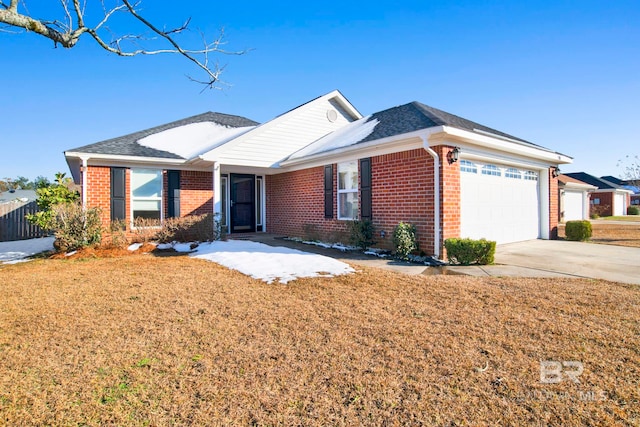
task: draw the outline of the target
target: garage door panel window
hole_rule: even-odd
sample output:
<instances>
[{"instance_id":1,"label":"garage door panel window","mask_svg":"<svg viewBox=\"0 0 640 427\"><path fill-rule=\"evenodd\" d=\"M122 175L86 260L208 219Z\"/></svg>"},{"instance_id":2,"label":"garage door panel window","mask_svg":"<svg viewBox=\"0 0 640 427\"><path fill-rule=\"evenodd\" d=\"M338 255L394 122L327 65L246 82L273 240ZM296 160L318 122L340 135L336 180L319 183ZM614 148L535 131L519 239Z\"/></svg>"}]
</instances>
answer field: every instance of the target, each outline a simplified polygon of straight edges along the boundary
<instances>
[{"instance_id":1,"label":"garage door panel window","mask_svg":"<svg viewBox=\"0 0 640 427\"><path fill-rule=\"evenodd\" d=\"M526 180L537 181L538 179L538 175L536 172L532 171L525 171L524 174L524 179Z\"/></svg>"},{"instance_id":2,"label":"garage door panel window","mask_svg":"<svg viewBox=\"0 0 640 427\"><path fill-rule=\"evenodd\" d=\"M482 167L482 174L484 175L497 176L501 176L501 171L497 166L493 165L486 165Z\"/></svg>"},{"instance_id":3,"label":"garage door panel window","mask_svg":"<svg viewBox=\"0 0 640 427\"><path fill-rule=\"evenodd\" d=\"M466 160L461 160L460 163L460 170L461 172L472 173L477 174L477 165L470 161Z\"/></svg>"},{"instance_id":4,"label":"garage door panel window","mask_svg":"<svg viewBox=\"0 0 640 427\"><path fill-rule=\"evenodd\" d=\"M135 169L131 169L131 207L134 221L138 218L161 220L162 189L162 170Z\"/></svg>"},{"instance_id":5,"label":"garage door panel window","mask_svg":"<svg viewBox=\"0 0 640 427\"><path fill-rule=\"evenodd\" d=\"M355 161L338 164L338 219L345 220L352 220L357 219L358 213L358 163Z\"/></svg>"},{"instance_id":6,"label":"garage door panel window","mask_svg":"<svg viewBox=\"0 0 640 427\"><path fill-rule=\"evenodd\" d=\"M518 179L522 179L522 175L520 171L518 169L514 168L507 168L505 172L505 177L507 178Z\"/></svg>"}]
</instances>

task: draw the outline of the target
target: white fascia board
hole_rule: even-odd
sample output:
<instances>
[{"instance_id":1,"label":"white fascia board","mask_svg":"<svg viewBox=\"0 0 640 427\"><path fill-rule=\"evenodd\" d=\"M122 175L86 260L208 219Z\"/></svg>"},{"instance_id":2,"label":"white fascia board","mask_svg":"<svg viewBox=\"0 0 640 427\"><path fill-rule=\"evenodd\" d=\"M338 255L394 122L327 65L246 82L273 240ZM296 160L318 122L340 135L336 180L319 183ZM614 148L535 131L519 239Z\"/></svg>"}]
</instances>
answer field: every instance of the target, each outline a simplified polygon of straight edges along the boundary
<instances>
[{"instance_id":1,"label":"white fascia board","mask_svg":"<svg viewBox=\"0 0 640 427\"><path fill-rule=\"evenodd\" d=\"M620 188L618 189L598 189L593 192L598 193L628 193L632 195L635 194L633 191Z\"/></svg>"},{"instance_id":2,"label":"white fascia board","mask_svg":"<svg viewBox=\"0 0 640 427\"><path fill-rule=\"evenodd\" d=\"M447 126L444 126L444 132L448 135L456 138L473 145L477 145L483 148L491 148L496 150L547 162L553 165L566 164L570 164L573 160L571 157L542 148L538 148L526 144L476 133Z\"/></svg>"},{"instance_id":3,"label":"white fascia board","mask_svg":"<svg viewBox=\"0 0 640 427\"><path fill-rule=\"evenodd\" d=\"M345 110L354 116L356 120L363 117L349 102L339 91L335 90L325 95L319 97L281 115L276 117L233 139L220 146L198 156L199 159L211 161L222 156L227 152L231 150L242 142L262 132L277 126L282 122L287 120L305 110L310 108L316 103L331 99L336 98Z\"/></svg>"},{"instance_id":4,"label":"white fascia board","mask_svg":"<svg viewBox=\"0 0 640 427\"><path fill-rule=\"evenodd\" d=\"M544 170L554 165L549 162L537 161L527 157L515 155L501 151L489 149L483 150L476 146L470 144L447 141L446 145L457 145L460 149L459 159L489 163L498 163L504 165L535 170Z\"/></svg>"},{"instance_id":5,"label":"white fascia board","mask_svg":"<svg viewBox=\"0 0 640 427\"><path fill-rule=\"evenodd\" d=\"M131 156L117 155L99 154L75 152L65 152L65 157L76 157L81 159L84 158L92 161L93 165L95 160L102 161L112 161L122 163L140 163L145 164L149 163L158 164L173 164L178 165L183 164L187 161L184 159L173 159L165 158L147 157Z\"/></svg>"},{"instance_id":6,"label":"white fascia board","mask_svg":"<svg viewBox=\"0 0 640 427\"><path fill-rule=\"evenodd\" d=\"M562 183L559 182L559 186L566 189L573 189L585 191L593 191L597 190L597 187L589 184L584 184L572 182Z\"/></svg>"},{"instance_id":7,"label":"white fascia board","mask_svg":"<svg viewBox=\"0 0 640 427\"><path fill-rule=\"evenodd\" d=\"M327 152L319 153L301 158L281 162L279 165L282 171L290 171L309 168L328 164L354 160L361 158L394 153L414 149L423 148L424 144L421 138L425 133L424 129L423 130L371 141L363 143L359 143Z\"/></svg>"}]
</instances>

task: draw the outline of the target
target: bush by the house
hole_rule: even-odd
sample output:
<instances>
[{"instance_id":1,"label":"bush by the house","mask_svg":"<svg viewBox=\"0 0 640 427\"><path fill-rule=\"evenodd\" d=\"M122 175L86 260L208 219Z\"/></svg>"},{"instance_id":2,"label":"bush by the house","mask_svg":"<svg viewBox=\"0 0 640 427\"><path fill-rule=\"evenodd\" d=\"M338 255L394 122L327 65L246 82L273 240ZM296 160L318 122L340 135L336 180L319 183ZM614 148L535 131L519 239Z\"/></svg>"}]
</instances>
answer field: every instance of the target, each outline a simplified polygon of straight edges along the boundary
<instances>
[{"instance_id":1,"label":"bush by the house","mask_svg":"<svg viewBox=\"0 0 640 427\"><path fill-rule=\"evenodd\" d=\"M394 228L393 237L393 242L396 256L402 259L407 259L409 254L418 250L418 245L415 226L409 223L401 222Z\"/></svg>"},{"instance_id":2,"label":"bush by the house","mask_svg":"<svg viewBox=\"0 0 640 427\"><path fill-rule=\"evenodd\" d=\"M207 214L202 215L194 215L177 218L168 218L163 221L161 229L156 232L155 237L159 242L170 242L175 241L182 242L223 240L226 236L226 232L219 219L219 215Z\"/></svg>"},{"instance_id":3,"label":"bush by the house","mask_svg":"<svg viewBox=\"0 0 640 427\"><path fill-rule=\"evenodd\" d=\"M565 230L566 239L573 241L584 241L590 239L592 235L592 231L591 222L584 220L578 221L569 221L566 223Z\"/></svg>"},{"instance_id":4,"label":"bush by the house","mask_svg":"<svg viewBox=\"0 0 640 427\"><path fill-rule=\"evenodd\" d=\"M590 218L593 219L597 219L603 216L605 216L606 212L609 210L610 206L608 205L591 205L590 210Z\"/></svg>"},{"instance_id":5,"label":"bush by the house","mask_svg":"<svg viewBox=\"0 0 640 427\"><path fill-rule=\"evenodd\" d=\"M627 211L627 215L640 215L640 207L636 206L628 206Z\"/></svg>"},{"instance_id":6,"label":"bush by the house","mask_svg":"<svg viewBox=\"0 0 640 427\"><path fill-rule=\"evenodd\" d=\"M70 189L72 182L71 178L66 178L64 173L59 172L55 176L57 182L39 187L36 192L38 197L36 202L40 211L33 214L26 215L27 220L32 223L38 225L42 230L51 231L55 229L55 216L54 207L61 204L68 204L76 202L79 198L78 192Z\"/></svg>"},{"instance_id":7,"label":"bush by the house","mask_svg":"<svg viewBox=\"0 0 640 427\"><path fill-rule=\"evenodd\" d=\"M51 221L51 226L54 231L55 240L54 247L61 251L70 251L100 244L102 237L102 225L100 217L100 209L96 208L84 209L79 203L63 203L55 205L52 209L53 217Z\"/></svg>"},{"instance_id":8,"label":"bush by the house","mask_svg":"<svg viewBox=\"0 0 640 427\"><path fill-rule=\"evenodd\" d=\"M375 229L372 222L369 220L356 220L349 222L348 226L350 243L364 250L375 244L374 237Z\"/></svg>"},{"instance_id":9,"label":"bush by the house","mask_svg":"<svg viewBox=\"0 0 640 427\"><path fill-rule=\"evenodd\" d=\"M496 242L483 239L477 240L466 238L451 238L445 240L444 244L447 252L447 256L449 263L453 264L468 265L474 264L485 265L493 264L494 260L496 246Z\"/></svg>"}]
</instances>

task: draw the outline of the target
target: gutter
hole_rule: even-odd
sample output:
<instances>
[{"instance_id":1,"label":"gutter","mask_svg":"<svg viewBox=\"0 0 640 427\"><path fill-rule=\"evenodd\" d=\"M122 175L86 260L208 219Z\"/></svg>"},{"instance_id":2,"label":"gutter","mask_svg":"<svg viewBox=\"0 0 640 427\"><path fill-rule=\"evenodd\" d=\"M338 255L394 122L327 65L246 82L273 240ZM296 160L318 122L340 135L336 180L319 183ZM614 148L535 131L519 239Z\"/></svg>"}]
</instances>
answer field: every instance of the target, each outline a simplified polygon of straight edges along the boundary
<instances>
[{"instance_id":1,"label":"gutter","mask_svg":"<svg viewBox=\"0 0 640 427\"><path fill-rule=\"evenodd\" d=\"M434 132L427 131L422 135L420 137L423 143L423 147L426 152L430 154L434 162L434 238L434 256L440 260L441 221L440 220L441 216L440 197L440 159L438 154L429 146L428 139Z\"/></svg>"}]
</instances>

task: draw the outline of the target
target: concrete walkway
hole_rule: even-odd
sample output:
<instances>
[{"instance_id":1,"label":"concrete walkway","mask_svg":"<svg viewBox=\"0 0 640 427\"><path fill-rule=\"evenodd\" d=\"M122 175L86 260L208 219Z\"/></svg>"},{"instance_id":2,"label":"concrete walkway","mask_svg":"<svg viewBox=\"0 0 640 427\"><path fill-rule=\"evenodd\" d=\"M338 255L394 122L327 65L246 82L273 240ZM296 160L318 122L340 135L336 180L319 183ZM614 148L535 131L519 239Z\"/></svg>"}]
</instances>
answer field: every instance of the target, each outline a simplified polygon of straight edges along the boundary
<instances>
[{"instance_id":1,"label":"concrete walkway","mask_svg":"<svg viewBox=\"0 0 640 427\"><path fill-rule=\"evenodd\" d=\"M466 266L428 267L370 256L357 252L342 252L338 250L324 248L292 241L270 234L258 233L240 237L274 246L283 246L331 257L353 264L380 268L412 275L437 275L442 274L484 277L490 276L501 277L547 277L594 278L633 284L640 284L640 248L635 248L577 242L538 240L498 245L496 252L496 264L487 266Z\"/></svg>"}]
</instances>

